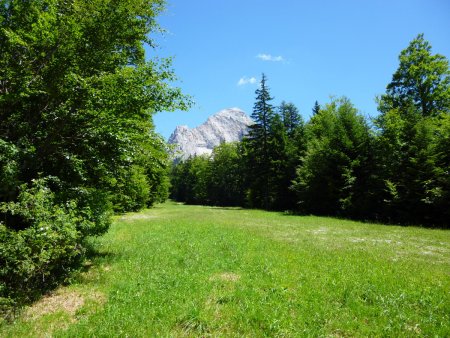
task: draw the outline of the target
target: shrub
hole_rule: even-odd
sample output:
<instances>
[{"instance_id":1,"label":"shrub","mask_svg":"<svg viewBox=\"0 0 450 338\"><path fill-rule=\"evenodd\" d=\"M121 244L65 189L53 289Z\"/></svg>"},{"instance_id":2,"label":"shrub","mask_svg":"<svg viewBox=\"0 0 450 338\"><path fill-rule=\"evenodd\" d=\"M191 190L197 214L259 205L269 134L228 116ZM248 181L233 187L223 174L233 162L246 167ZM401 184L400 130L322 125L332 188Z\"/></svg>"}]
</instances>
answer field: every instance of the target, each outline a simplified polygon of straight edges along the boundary
<instances>
[{"instance_id":1,"label":"shrub","mask_svg":"<svg viewBox=\"0 0 450 338\"><path fill-rule=\"evenodd\" d=\"M97 213L95 200L92 194L85 193L85 205L79 208L75 199L60 206L56 201L55 195L48 187L48 179L33 180L32 187L22 186L17 202L9 202L0 204L0 313L7 318L12 316L17 307L34 299L43 292L52 288L66 278L72 270L78 266L85 253L83 242L86 236L100 234L107 230L108 222L105 213ZM104 221L99 220L103 214Z\"/></svg>"}]
</instances>

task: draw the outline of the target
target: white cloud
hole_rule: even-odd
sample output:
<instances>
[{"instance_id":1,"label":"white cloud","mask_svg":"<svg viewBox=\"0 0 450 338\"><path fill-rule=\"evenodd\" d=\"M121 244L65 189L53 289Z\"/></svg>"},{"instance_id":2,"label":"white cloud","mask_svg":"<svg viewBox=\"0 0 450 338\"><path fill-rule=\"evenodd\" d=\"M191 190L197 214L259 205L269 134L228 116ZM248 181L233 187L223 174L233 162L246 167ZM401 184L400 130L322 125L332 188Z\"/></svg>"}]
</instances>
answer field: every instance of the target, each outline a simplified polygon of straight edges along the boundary
<instances>
[{"instance_id":1,"label":"white cloud","mask_svg":"<svg viewBox=\"0 0 450 338\"><path fill-rule=\"evenodd\" d=\"M257 79L254 77L250 77L243 76L245 77L241 77L237 84L239 86L241 86L249 84L253 84L257 83Z\"/></svg>"},{"instance_id":2,"label":"white cloud","mask_svg":"<svg viewBox=\"0 0 450 338\"><path fill-rule=\"evenodd\" d=\"M281 56L273 56L269 54L261 53L263 54L258 54L256 57L264 61L280 62L284 61L284 58Z\"/></svg>"}]
</instances>

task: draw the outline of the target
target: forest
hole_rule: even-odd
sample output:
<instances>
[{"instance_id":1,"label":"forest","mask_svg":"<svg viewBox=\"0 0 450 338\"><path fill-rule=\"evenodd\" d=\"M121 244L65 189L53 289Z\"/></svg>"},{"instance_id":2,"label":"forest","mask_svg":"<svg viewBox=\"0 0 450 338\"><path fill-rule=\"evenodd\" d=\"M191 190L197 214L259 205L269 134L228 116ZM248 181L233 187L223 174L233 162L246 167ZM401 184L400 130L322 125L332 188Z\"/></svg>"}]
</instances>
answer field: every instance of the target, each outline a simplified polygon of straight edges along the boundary
<instances>
[{"instance_id":1,"label":"forest","mask_svg":"<svg viewBox=\"0 0 450 338\"><path fill-rule=\"evenodd\" d=\"M450 208L450 76L448 60L444 56L432 53L430 44L419 34L401 54L399 66L385 92L378 99L379 115L373 120L362 116L348 98L334 98L328 103L314 105L312 119L304 121L294 104L283 102L278 108L273 105L267 79L264 75L258 88L252 117L255 122L242 142L218 146L211 157L196 157L172 166L167 144L155 131L152 116L157 112L189 109L193 101L172 84L177 80L169 59L149 58L144 47L155 47L151 35L161 30L155 19L164 8L164 0L90 1L33 0L27 1L2 0L0 5L0 314L5 318L14 318L17 309L36 300L40 295L69 280L72 272L77 271L91 249L87 239L105 234L111 226L111 215L147 208L171 198L186 203L282 210L294 213L345 217L394 223L449 227Z\"/></svg>"},{"instance_id":2,"label":"forest","mask_svg":"<svg viewBox=\"0 0 450 338\"><path fill-rule=\"evenodd\" d=\"M185 203L224 206L238 206L271 210L291 211L295 213L342 217L393 223L449 227L450 208L450 74L448 61L444 56L432 53L431 44L420 33L400 54L398 68L386 88L386 92L377 98L379 114L374 118L369 118L360 113L347 97L332 98L329 103L321 105L316 101L310 119L305 122L294 104L284 102L275 107L264 73L256 95L252 116L255 123L250 126L248 135L240 143L219 145L210 156L194 157L175 165L171 172L171 198Z\"/></svg>"}]
</instances>

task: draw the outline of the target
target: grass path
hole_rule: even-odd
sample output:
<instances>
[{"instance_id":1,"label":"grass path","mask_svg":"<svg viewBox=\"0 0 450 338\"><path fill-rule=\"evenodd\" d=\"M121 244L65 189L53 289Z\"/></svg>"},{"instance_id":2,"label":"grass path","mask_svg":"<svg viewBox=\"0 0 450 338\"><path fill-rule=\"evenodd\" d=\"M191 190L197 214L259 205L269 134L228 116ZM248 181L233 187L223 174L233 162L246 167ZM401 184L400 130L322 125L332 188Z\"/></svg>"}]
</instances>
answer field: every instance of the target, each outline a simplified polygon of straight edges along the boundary
<instances>
[{"instance_id":1,"label":"grass path","mask_svg":"<svg viewBox=\"0 0 450 338\"><path fill-rule=\"evenodd\" d=\"M143 212L117 217L109 233L94 242L99 251L73 284L59 289L30 308L13 324L0 326L0 337L48 336L67 337L234 336L256 337L265 336L331 336L335 337L362 336L450 336L450 231L366 224L329 218L290 216L262 211L188 206L167 203Z\"/></svg>"}]
</instances>

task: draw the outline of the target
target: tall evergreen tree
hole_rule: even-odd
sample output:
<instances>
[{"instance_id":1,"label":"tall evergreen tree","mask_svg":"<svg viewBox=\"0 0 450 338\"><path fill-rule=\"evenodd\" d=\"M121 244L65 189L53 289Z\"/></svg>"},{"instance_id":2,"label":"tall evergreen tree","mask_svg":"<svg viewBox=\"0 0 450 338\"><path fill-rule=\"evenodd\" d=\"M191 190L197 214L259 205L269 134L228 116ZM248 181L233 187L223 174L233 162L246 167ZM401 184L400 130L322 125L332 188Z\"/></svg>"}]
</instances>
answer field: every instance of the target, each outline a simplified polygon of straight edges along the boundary
<instances>
[{"instance_id":1,"label":"tall evergreen tree","mask_svg":"<svg viewBox=\"0 0 450 338\"><path fill-rule=\"evenodd\" d=\"M265 74L262 74L262 78L260 83L260 87L255 91L256 99L251 117L255 123L251 125L249 130L248 139L252 140L256 140L260 141L262 150L264 150L263 153L268 153L268 145L267 145L271 129L271 125L275 116L274 107L271 102L273 99L270 94L269 89L266 84L267 80Z\"/></svg>"},{"instance_id":2,"label":"tall evergreen tree","mask_svg":"<svg viewBox=\"0 0 450 338\"><path fill-rule=\"evenodd\" d=\"M321 107L320 106L317 100L316 99L314 106L312 110L313 114L313 116L319 113Z\"/></svg>"},{"instance_id":3,"label":"tall evergreen tree","mask_svg":"<svg viewBox=\"0 0 450 338\"><path fill-rule=\"evenodd\" d=\"M248 134L244 141L247 154L246 158L247 170L247 180L249 184L249 202L252 206L269 208L270 203L270 170L271 164L269 144L273 120L275 115L274 108L271 102L273 99L270 94L269 89L266 84L267 79L264 73L261 78L260 87L255 91L256 99L251 117L255 123L250 126Z\"/></svg>"},{"instance_id":4,"label":"tall evergreen tree","mask_svg":"<svg viewBox=\"0 0 450 338\"><path fill-rule=\"evenodd\" d=\"M284 209L288 209L287 203L290 199L288 171L290 163L289 158L290 140L288 134L288 130L280 115L275 115L272 123L269 141L269 187L270 187L268 204L264 208L279 210Z\"/></svg>"},{"instance_id":5,"label":"tall evergreen tree","mask_svg":"<svg viewBox=\"0 0 450 338\"><path fill-rule=\"evenodd\" d=\"M272 203L274 209L284 210L296 208L296 201L295 194L290 187L296 176L296 169L300 164L306 146L303 119L299 113L298 108L292 103L287 103L283 101L278 109L279 115L275 118L272 128L271 143L271 159L272 157L271 176L274 191Z\"/></svg>"},{"instance_id":6,"label":"tall evergreen tree","mask_svg":"<svg viewBox=\"0 0 450 338\"><path fill-rule=\"evenodd\" d=\"M292 103L287 103L283 100L278 109L281 116L282 121L288 135L293 136L299 124L303 122L301 116L297 107Z\"/></svg>"}]
</instances>

